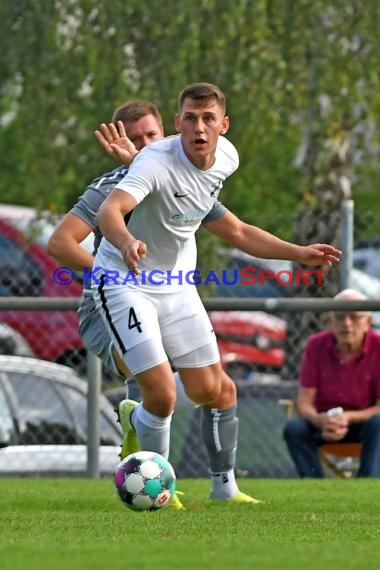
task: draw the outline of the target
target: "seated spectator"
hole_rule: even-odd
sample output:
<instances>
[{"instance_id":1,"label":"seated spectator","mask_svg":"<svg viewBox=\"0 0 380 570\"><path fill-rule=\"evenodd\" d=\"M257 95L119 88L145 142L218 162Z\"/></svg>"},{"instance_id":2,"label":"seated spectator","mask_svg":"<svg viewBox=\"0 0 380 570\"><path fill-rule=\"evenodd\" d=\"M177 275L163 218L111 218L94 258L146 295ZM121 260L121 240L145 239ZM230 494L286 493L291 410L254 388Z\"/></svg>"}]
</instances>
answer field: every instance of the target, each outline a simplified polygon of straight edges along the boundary
<instances>
[{"instance_id":1,"label":"seated spectator","mask_svg":"<svg viewBox=\"0 0 380 570\"><path fill-rule=\"evenodd\" d=\"M296 406L299 418L288 421L284 430L284 437L290 454L300 477L322 478L324 474L318 451L319 446L328 442L361 442L362 448L358 477L380 477L380 334L371 329L372 315L368 312L348 312L338 311L330 314L331 329L311 335L307 342L302 359L300 383ZM345 289L334 297L340 300L363 300L367 297L352 289ZM341 408L336 415L327 413L334 408Z\"/></svg>"}]
</instances>

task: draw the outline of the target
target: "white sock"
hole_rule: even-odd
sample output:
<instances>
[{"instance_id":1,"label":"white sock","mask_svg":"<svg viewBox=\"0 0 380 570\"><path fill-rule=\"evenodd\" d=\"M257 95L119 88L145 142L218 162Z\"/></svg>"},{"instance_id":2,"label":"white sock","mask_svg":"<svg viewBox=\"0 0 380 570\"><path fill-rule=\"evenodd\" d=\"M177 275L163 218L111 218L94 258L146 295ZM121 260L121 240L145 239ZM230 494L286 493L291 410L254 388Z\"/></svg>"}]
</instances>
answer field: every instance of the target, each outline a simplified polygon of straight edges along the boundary
<instances>
[{"instance_id":1,"label":"white sock","mask_svg":"<svg viewBox=\"0 0 380 570\"><path fill-rule=\"evenodd\" d=\"M211 497L224 500L228 499L232 497L239 491L235 478L234 470L232 469L228 471L221 473L211 473L211 482L212 484Z\"/></svg>"},{"instance_id":2,"label":"white sock","mask_svg":"<svg viewBox=\"0 0 380 570\"><path fill-rule=\"evenodd\" d=\"M141 403L136 406L131 417L131 421L136 430L139 443L142 450L149 451L153 451L168 459L169 455L170 439L170 427L172 414L165 418L158 417L145 410L142 403Z\"/></svg>"}]
</instances>

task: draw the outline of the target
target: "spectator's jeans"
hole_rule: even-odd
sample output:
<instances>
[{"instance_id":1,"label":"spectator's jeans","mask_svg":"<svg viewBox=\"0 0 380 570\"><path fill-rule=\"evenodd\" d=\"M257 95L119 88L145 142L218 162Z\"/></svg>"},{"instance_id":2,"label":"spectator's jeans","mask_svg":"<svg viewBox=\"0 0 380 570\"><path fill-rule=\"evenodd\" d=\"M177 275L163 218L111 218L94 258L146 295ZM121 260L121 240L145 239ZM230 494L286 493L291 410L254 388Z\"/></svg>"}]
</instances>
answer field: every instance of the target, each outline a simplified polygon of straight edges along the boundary
<instances>
[{"instance_id":1,"label":"spectator's jeans","mask_svg":"<svg viewBox=\"0 0 380 570\"><path fill-rule=\"evenodd\" d=\"M319 446L327 442L321 438L321 431L305 420L299 418L288 421L284 429L284 437L290 454L293 460L300 477L323 478L324 474L318 451ZM339 442L362 442L362 450L358 477L380 477L380 414L375 414L370 419L363 423L350 425L348 432L344 438Z\"/></svg>"}]
</instances>

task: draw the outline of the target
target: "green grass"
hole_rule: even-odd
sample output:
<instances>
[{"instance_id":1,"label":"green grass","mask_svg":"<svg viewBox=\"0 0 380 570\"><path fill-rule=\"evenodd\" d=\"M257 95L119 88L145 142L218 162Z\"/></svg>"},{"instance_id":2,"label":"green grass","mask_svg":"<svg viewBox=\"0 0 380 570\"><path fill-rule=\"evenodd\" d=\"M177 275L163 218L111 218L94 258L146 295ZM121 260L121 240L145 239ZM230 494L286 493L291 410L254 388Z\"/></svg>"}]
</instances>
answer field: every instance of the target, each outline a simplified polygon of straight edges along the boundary
<instances>
[{"instance_id":1,"label":"green grass","mask_svg":"<svg viewBox=\"0 0 380 570\"><path fill-rule=\"evenodd\" d=\"M380 565L380 482L375 480L291 480L239 479L241 489L266 502L260 506L220 504L207 507L203 502L209 491L209 482L205 480L180 480L177 487L185 493L184 500L187 510L178 512L168 509L157 512L136 513L126 509L115 495L113 484L111 480L57 479L0 479L0 565L2 570L75 570L79 569L104 570L128 569L139 570L183 569L232 570L250 569L309 570L327 568L335 570L379 569Z\"/></svg>"}]
</instances>

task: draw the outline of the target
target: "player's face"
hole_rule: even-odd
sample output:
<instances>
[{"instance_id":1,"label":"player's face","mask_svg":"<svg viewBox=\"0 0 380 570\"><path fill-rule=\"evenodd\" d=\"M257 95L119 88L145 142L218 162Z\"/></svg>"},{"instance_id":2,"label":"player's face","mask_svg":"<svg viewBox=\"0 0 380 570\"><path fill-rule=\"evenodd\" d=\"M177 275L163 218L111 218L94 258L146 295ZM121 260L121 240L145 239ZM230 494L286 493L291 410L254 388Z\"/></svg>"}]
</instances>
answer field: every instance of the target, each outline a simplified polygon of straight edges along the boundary
<instances>
[{"instance_id":1,"label":"player's face","mask_svg":"<svg viewBox=\"0 0 380 570\"><path fill-rule=\"evenodd\" d=\"M190 98L186 98L183 103L181 112L176 115L175 123L177 131L181 133L181 137L184 151L188 159L196 166L200 169L205 170L211 167L215 159L215 152L219 135L224 134L228 131L229 123L229 118L225 115L223 110L213 98L200 102Z\"/></svg>"},{"instance_id":2,"label":"player's face","mask_svg":"<svg viewBox=\"0 0 380 570\"><path fill-rule=\"evenodd\" d=\"M125 126L126 133L128 137L133 143L138 151L140 150L152 142L162 139L164 135L162 126L153 115L149 114L134 122L126 123Z\"/></svg>"}]
</instances>

